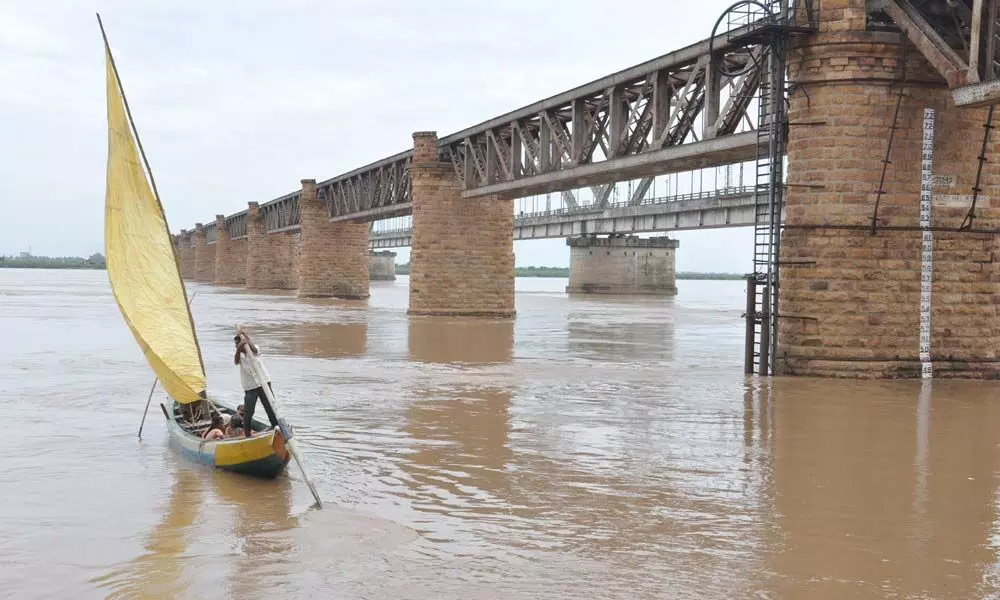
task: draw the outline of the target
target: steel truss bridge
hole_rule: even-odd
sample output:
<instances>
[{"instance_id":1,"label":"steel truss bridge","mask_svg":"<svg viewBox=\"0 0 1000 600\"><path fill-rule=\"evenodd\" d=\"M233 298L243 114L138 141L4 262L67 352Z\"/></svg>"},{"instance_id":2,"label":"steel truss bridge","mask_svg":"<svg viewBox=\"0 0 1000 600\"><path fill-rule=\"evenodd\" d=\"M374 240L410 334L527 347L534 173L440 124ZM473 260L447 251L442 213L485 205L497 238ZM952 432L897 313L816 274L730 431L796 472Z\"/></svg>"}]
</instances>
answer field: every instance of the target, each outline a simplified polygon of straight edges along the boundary
<instances>
[{"instance_id":1,"label":"steel truss bridge","mask_svg":"<svg viewBox=\"0 0 1000 600\"><path fill-rule=\"evenodd\" d=\"M647 197L655 176L753 161L756 166L754 189L746 201L753 206L754 246L753 299L748 305L748 371L771 373L777 318L778 251L782 224L785 138L787 134L785 62L791 38L816 30L817 0L741 0L725 11L708 39L548 98L439 139L439 157L452 165L467 200L492 195L513 199L542 194L560 193L562 209L517 218L518 239L575 235L582 226L589 233L617 233L627 225L636 231L674 229L692 213L680 210L684 201L651 202ZM983 106L1000 101L1000 20L996 0L868 0L869 29L884 26L901 31L948 83L957 106ZM331 221L372 222L411 214L410 149L316 184ZM260 205L268 233L287 231L299 228L298 190ZM235 240L246 236L247 212L226 217L227 229ZM404 230L375 232L372 245L407 244ZM616 182L636 181L625 204L610 202ZM206 227L209 241L214 240L214 223Z\"/></svg>"}]
</instances>

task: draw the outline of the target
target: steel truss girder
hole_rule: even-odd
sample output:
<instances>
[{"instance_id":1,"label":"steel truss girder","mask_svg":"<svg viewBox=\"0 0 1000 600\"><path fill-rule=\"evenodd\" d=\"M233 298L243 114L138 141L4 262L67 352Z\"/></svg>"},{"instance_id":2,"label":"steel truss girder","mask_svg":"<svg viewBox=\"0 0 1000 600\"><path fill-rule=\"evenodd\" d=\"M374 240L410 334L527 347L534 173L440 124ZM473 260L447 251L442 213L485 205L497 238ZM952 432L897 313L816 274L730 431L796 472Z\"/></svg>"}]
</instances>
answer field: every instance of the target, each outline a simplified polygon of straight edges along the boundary
<instances>
[{"instance_id":1,"label":"steel truss girder","mask_svg":"<svg viewBox=\"0 0 1000 600\"><path fill-rule=\"evenodd\" d=\"M735 133L746 118L749 100L754 95L760 75L747 74L740 78L716 77L715 62L726 63L722 72L741 73L753 62L751 49L729 41L732 32L684 48L440 139L440 157L452 163L464 191L472 191L496 183L512 182L559 172L571 173L573 169L640 156L645 153ZM317 184L318 199L326 204L331 220L372 221L411 213L410 163L413 150L406 151ZM299 227L298 191L260 205L268 233ZM595 202L583 206L568 183L558 185L566 207L588 209L607 205L614 186L606 180L591 186ZM640 204L649 186L643 179L641 193L632 194L632 202ZM723 104L721 92L728 88L730 98ZM704 122L700 132L694 128L700 115ZM227 223L241 216L245 211L227 218Z\"/></svg>"},{"instance_id":2,"label":"steel truss girder","mask_svg":"<svg viewBox=\"0 0 1000 600\"><path fill-rule=\"evenodd\" d=\"M377 213L383 218L392 215L393 211L408 212L410 202L410 174L411 152L407 152L389 158L323 182L317 184L317 192L319 200L327 205L328 215L333 219Z\"/></svg>"},{"instance_id":3,"label":"steel truss girder","mask_svg":"<svg viewBox=\"0 0 1000 600\"><path fill-rule=\"evenodd\" d=\"M711 79L716 67L707 54L697 56L684 64L651 71L596 91L545 108L536 114L517 118L485 128L474 128L468 135L443 139L445 154L452 162L463 189L468 190L634 155L735 132L741 123L760 81L759 71L750 50L740 50L715 57L732 65L731 71L746 71L741 77ZM613 185L592 186L595 207L607 206ZM718 113L710 116L699 135L694 126L706 107L711 93L716 95L709 100ZM634 205L641 202L653 179L643 179L632 198ZM731 92L724 105L719 107L722 87ZM576 208L576 202L567 202L567 207Z\"/></svg>"},{"instance_id":4,"label":"steel truss girder","mask_svg":"<svg viewBox=\"0 0 1000 600\"><path fill-rule=\"evenodd\" d=\"M225 222L227 231L229 233L230 239L234 240L247 237L247 213L245 211L226 218Z\"/></svg>"}]
</instances>

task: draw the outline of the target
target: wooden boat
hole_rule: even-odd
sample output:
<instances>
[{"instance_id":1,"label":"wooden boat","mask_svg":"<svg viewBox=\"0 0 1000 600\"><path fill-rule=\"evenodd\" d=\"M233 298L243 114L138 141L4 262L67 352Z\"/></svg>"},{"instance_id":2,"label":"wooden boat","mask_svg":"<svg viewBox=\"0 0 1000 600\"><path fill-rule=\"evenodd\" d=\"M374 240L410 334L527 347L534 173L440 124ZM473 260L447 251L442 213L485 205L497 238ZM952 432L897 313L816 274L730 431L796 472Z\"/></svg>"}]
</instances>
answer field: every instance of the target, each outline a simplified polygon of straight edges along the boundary
<instances>
[{"instance_id":1,"label":"wooden boat","mask_svg":"<svg viewBox=\"0 0 1000 600\"><path fill-rule=\"evenodd\" d=\"M183 419L183 407L174 401L170 412L161 404L167 423L168 430L172 440L184 455L196 461L228 471L264 478L274 478L284 470L290 459L290 455L284 447L284 439L280 429L273 428L253 418L253 436L249 438L232 438L210 441L206 441L200 438L200 434L210 425L210 419L199 422L192 428ZM235 410L220 404L216 404L221 414L235 414Z\"/></svg>"},{"instance_id":2,"label":"wooden boat","mask_svg":"<svg viewBox=\"0 0 1000 600\"><path fill-rule=\"evenodd\" d=\"M163 389L171 399L169 410L161 404L171 439L185 455L197 461L230 471L265 477L275 477L284 470L291 456L295 456L305 475L304 467L296 454L291 428L281 418L276 429L256 420L251 425L255 433L251 436L205 441L199 436L210 423L209 415L234 412L210 399L207 393L205 370L176 251L150 169L135 128L102 24L106 56L107 114L109 128L105 212L105 250L108 276L115 299L127 324Z\"/></svg>"}]
</instances>

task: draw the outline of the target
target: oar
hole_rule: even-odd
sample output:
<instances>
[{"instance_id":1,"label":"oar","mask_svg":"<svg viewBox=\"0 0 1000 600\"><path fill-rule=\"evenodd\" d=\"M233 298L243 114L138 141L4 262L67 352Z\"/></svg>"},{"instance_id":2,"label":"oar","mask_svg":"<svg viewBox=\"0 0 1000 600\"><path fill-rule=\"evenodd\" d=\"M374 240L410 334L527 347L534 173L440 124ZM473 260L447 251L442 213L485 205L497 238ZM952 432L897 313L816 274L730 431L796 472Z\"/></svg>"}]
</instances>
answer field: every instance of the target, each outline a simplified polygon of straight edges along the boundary
<instances>
[{"instance_id":1,"label":"oar","mask_svg":"<svg viewBox=\"0 0 1000 600\"><path fill-rule=\"evenodd\" d=\"M138 437L141 441L141 434L152 396L155 390L156 386L158 382L158 377L155 377L152 385L144 412L142 418L138 432ZM197 293L198 292L194 292L188 302L189 307Z\"/></svg>"},{"instance_id":2,"label":"oar","mask_svg":"<svg viewBox=\"0 0 1000 600\"><path fill-rule=\"evenodd\" d=\"M318 508L322 508L322 502L307 470L304 462L297 448L297 442L292 436L290 429L285 421L278 413L278 405L266 380L261 371L259 360L248 346L243 358L250 358L250 365L256 382L263 390L270 404L278 422L278 426L285 440L285 445L297 463L310 490L315 499ZM252 427L252 423L245 423L244 427Z\"/></svg>"}]
</instances>

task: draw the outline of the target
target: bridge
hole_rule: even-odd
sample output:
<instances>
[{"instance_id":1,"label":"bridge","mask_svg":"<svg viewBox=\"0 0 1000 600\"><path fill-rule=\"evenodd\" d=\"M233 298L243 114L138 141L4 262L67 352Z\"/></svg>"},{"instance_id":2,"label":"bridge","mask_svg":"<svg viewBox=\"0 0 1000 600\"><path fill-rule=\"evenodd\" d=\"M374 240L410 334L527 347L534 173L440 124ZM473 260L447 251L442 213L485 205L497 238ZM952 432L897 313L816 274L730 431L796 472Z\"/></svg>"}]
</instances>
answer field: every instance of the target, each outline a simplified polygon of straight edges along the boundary
<instances>
[{"instance_id":1,"label":"bridge","mask_svg":"<svg viewBox=\"0 0 1000 600\"><path fill-rule=\"evenodd\" d=\"M603 208L592 206L565 208L529 213L519 212L514 218L514 240L542 239L594 235L627 235L641 233L716 228L753 226L754 222L754 209L756 202L753 188L748 185L734 188L648 199L638 206L627 203L609 203ZM412 224L393 228L373 228L370 234L370 244L373 249L411 246Z\"/></svg>"},{"instance_id":2,"label":"bridge","mask_svg":"<svg viewBox=\"0 0 1000 600\"><path fill-rule=\"evenodd\" d=\"M994 104L1000 100L1000 18L993 0L762 0L737 3L725 13L707 39L440 138L432 131L416 131L412 148L326 180L303 179L300 189L182 233L177 239L182 273L189 279L257 289L292 288L302 296L368 297L369 249L411 245L410 314L513 317L513 240L569 236L572 260L591 261L598 246L612 262L594 268L613 277L630 276L635 288L649 287L637 272L670 286L676 242L662 238L635 240L622 234L727 226L754 226L753 275L748 281L748 372L870 376L1000 376L1000 355L981 333L984 323L1000 332L1000 316L992 308L992 282L1000 281L998 238L1000 203L993 200L1000 175L992 133ZM751 179L741 193L728 198L728 185L660 197L651 192L660 177L736 166L750 165ZM516 199L557 194L558 207L525 212ZM571 289L623 288L624 282L574 282ZM411 224L386 227L371 223L411 216Z\"/></svg>"}]
</instances>

